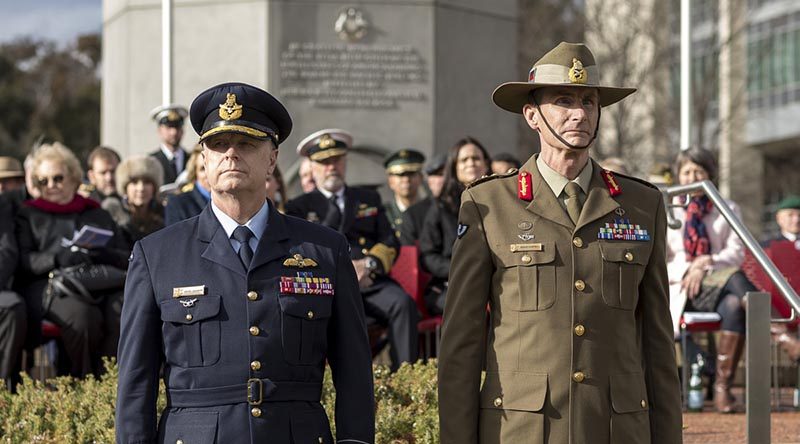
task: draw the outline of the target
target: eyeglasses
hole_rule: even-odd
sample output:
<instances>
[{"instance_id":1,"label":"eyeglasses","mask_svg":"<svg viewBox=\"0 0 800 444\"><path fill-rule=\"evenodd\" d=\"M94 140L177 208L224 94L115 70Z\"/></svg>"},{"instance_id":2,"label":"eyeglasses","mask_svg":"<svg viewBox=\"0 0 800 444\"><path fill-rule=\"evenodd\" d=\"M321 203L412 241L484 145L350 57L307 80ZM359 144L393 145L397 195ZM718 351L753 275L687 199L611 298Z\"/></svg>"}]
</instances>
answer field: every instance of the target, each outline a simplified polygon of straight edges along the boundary
<instances>
[{"instance_id":1,"label":"eyeglasses","mask_svg":"<svg viewBox=\"0 0 800 444\"><path fill-rule=\"evenodd\" d=\"M65 175L60 174L50 177L40 177L36 179L35 184L39 187L46 187L51 180L54 185L59 185L63 183L65 179Z\"/></svg>"}]
</instances>

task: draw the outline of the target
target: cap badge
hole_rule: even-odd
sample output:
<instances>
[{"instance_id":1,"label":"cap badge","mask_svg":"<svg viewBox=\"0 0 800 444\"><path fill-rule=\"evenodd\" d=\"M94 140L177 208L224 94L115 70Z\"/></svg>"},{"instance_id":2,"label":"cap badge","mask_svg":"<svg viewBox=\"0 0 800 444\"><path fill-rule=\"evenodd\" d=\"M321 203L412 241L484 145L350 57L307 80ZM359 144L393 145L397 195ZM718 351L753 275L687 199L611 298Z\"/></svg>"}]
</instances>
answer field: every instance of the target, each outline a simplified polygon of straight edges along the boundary
<instances>
[{"instance_id":1,"label":"cap badge","mask_svg":"<svg viewBox=\"0 0 800 444\"><path fill-rule=\"evenodd\" d=\"M407 158L409 155L409 153L405 150L401 150L399 153L399 157L403 158Z\"/></svg>"},{"instance_id":2,"label":"cap badge","mask_svg":"<svg viewBox=\"0 0 800 444\"><path fill-rule=\"evenodd\" d=\"M225 103L219 105L219 116L224 120L236 120L242 116L242 105L236 104L236 95L233 93L227 93L227 95Z\"/></svg>"},{"instance_id":3,"label":"cap badge","mask_svg":"<svg viewBox=\"0 0 800 444\"><path fill-rule=\"evenodd\" d=\"M572 66L569 70L569 78L572 83L581 84L585 84L587 81L587 75L583 65L581 61L574 57Z\"/></svg>"},{"instance_id":4,"label":"cap badge","mask_svg":"<svg viewBox=\"0 0 800 444\"><path fill-rule=\"evenodd\" d=\"M166 118L167 118L168 121L176 121L180 120L180 115L174 110L170 110L167 114Z\"/></svg>"},{"instance_id":5,"label":"cap badge","mask_svg":"<svg viewBox=\"0 0 800 444\"><path fill-rule=\"evenodd\" d=\"M332 147L335 146L335 140L328 134L324 134L320 139L318 145L321 149L327 149Z\"/></svg>"}]
</instances>

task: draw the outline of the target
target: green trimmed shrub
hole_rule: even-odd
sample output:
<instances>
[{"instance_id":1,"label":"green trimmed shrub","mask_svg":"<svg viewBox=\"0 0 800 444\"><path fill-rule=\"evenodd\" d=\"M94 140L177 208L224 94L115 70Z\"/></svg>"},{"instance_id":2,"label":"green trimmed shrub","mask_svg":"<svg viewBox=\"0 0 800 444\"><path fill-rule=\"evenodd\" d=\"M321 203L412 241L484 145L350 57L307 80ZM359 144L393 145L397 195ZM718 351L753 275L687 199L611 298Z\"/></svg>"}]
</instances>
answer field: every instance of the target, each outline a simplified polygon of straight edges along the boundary
<instances>
[{"instance_id":1,"label":"green trimmed shrub","mask_svg":"<svg viewBox=\"0 0 800 444\"><path fill-rule=\"evenodd\" d=\"M118 371L115 361L106 361L107 372L99 379L89 378L82 380L66 377L50 379L43 383L24 376L16 395L0 388L0 444L114 443L114 414ZM437 373L436 361L426 363L404 365L395 373L390 373L386 367L374 366L376 410L376 444L438 444ZM333 424L335 395L329 371L327 370L323 389L322 402ZM159 411L165 406L164 388L162 383L158 403Z\"/></svg>"}]
</instances>

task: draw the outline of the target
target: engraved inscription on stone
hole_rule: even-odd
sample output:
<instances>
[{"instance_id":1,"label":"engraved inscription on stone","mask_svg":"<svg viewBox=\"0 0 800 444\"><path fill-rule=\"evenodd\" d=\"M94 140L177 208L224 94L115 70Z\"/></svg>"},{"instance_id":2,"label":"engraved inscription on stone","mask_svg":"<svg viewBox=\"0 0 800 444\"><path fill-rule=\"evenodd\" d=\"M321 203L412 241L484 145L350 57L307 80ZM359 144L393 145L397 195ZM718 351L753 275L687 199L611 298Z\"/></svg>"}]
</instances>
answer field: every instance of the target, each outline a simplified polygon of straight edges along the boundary
<instances>
[{"instance_id":1,"label":"engraved inscription on stone","mask_svg":"<svg viewBox=\"0 0 800 444\"><path fill-rule=\"evenodd\" d=\"M281 82L281 97L288 99L308 100L315 107L328 108L332 107L349 108L396 108L399 102L427 102L427 95L424 90L427 80L426 63L416 49L407 45L290 42L281 54L280 64Z\"/></svg>"}]
</instances>

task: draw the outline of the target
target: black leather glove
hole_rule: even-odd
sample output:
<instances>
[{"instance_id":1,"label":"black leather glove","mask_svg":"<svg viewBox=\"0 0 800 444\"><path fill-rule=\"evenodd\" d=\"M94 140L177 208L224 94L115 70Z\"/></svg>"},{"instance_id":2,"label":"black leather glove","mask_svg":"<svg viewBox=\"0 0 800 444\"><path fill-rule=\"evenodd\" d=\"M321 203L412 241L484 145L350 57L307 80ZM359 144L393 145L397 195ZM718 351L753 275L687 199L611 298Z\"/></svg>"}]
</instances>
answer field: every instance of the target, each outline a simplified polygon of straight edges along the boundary
<instances>
[{"instance_id":1,"label":"black leather glove","mask_svg":"<svg viewBox=\"0 0 800 444\"><path fill-rule=\"evenodd\" d=\"M63 248L56 254L55 259L56 264L60 267L67 267L87 263L91 263L91 259L89 255L80 250L73 251L69 248Z\"/></svg>"}]
</instances>

